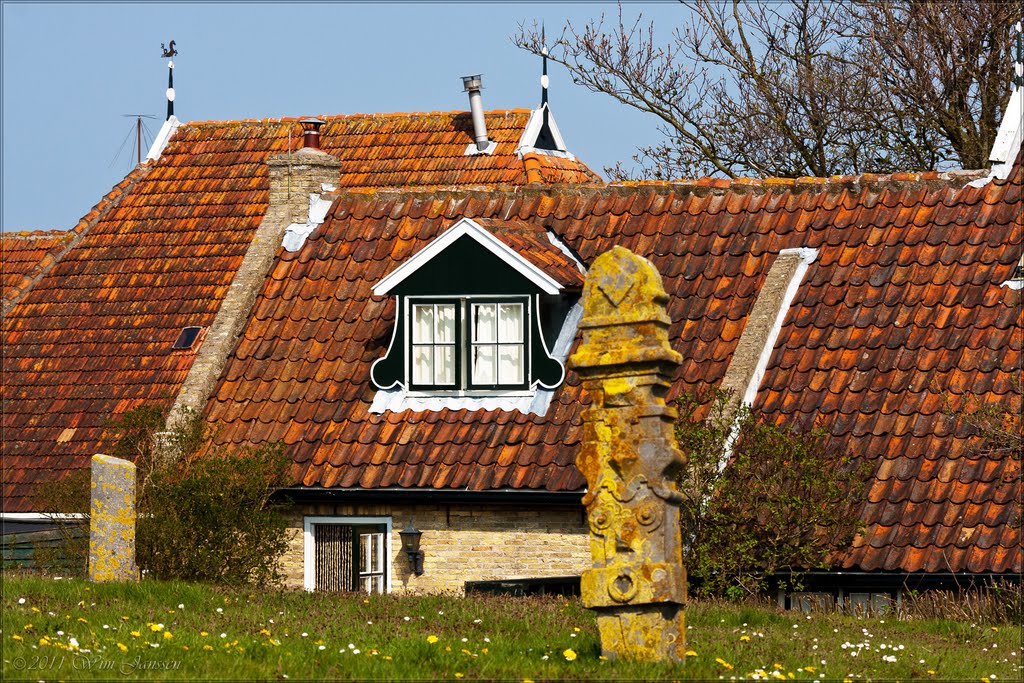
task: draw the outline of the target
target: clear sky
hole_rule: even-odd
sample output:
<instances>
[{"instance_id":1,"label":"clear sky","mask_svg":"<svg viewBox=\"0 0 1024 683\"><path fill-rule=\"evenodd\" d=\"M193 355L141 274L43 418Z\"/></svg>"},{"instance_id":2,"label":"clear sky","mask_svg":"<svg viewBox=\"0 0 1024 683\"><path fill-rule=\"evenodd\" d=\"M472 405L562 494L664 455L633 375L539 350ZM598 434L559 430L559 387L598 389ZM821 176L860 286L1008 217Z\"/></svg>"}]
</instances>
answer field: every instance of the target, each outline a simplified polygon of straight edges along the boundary
<instances>
[{"instance_id":1,"label":"clear sky","mask_svg":"<svg viewBox=\"0 0 1024 683\"><path fill-rule=\"evenodd\" d=\"M134 119L123 114L146 113L158 118L144 121L155 134L165 116L166 62L160 55L160 44L175 40L179 55L174 59L175 115L184 121L381 112L468 110L468 99L461 86L461 75L483 73L485 109L535 107L539 101L540 59L513 46L510 39L521 22L544 21L549 35L556 34L567 19L579 24L604 13L614 21L619 8L612 2L545 3L541 2L271 3L64 3L2 2L2 133L3 137L2 226L4 230L71 228L135 164ZM629 158L637 146L657 141L656 120L573 84L564 68L551 64L550 104L570 150L603 176L603 167ZM667 30L680 21L685 9L675 2L633 2L623 5L626 16L642 14Z\"/></svg>"}]
</instances>

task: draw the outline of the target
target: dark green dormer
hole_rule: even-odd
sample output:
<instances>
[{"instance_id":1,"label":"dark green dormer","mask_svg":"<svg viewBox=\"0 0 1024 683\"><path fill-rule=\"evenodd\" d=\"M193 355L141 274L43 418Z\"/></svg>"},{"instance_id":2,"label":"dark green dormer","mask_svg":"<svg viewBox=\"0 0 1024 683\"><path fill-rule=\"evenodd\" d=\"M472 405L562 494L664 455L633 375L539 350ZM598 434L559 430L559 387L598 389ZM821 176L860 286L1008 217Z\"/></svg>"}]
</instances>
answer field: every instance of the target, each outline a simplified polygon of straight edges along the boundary
<instances>
[{"instance_id":1,"label":"dark green dormer","mask_svg":"<svg viewBox=\"0 0 1024 683\"><path fill-rule=\"evenodd\" d=\"M379 389L402 389L436 395L492 395L555 388L564 380L564 365L550 354L552 346L570 307L578 298L583 276L573 259L549 240L542 229L518 222L462 219L379 282L373 289L374 294L396 296L396 326L388 352L373 364L370 378Z\"/></svg>"}]
</instances>

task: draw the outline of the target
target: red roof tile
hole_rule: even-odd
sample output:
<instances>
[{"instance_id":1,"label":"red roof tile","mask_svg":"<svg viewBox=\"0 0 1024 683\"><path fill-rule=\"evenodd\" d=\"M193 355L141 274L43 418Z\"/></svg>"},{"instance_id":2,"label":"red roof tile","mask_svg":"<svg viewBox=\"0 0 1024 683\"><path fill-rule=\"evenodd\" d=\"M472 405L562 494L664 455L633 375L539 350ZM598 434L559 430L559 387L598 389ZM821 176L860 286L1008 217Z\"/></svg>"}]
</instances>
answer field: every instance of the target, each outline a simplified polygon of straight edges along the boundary
<instances>
[{"instance_id":1,"label":"red roof tile","mask_svg":"<svg viewBox=\"0 0 1024 683\"><path fill-rule=\"evenodd\" d=\"M297 253L281 255L265 285L246 329L207 407L206 418L219 425L224 443L284 439L294 455L299 479L307 486L387 486L459 489L518 488L577 491L585 484L573 463L582 436L581 413L590 402L572 371L545 416L466 410L371 415L369 369L389 341L395 315L393 301L371 296L370 286L461 217L520 221L554 230L587 262L618 243L654 261L671 295L672 343L684 358L669 398L720 384L769 266L784 248L809 247L819 250L788 311L754 406L774 421L829 429L833 443L872 463L874 473L862 513L868 529L854 546L837 554L836 564L849 568L913 571L1022 571L1019 518L1020 462L1004 453L978 451L976 438L945 416L944 400L957 405L971 392L1013 411L1020 405L1010 377L1021 368L1021 291L999 286L1010 277L1024 247L1019 167L1011 181L964 188L965 180L925 174L896 178L631 184L625 187L521 190L514 194L447 192L368 197L341 195L327 222ZM309 320L313 310L323 326L291 325L292 316ZM327 392L339 403L324 405Z\"/></svg>"},{"instance_id":2,"label":"red roof tile","mask_svg":"<svg viewBox=\"0 0 1024 683\"><path fill-rule=\"evenodd\" d=\"M74 235L67 231L55 230L53 231L5 232L0 234L0 294L5 303L20 294L22 289L21 284L23 279L30 278L33 272L44 267L45 259L55 260L54 252L59 251L61 246Z\"/></svg>"},{"instance_id":3,"label":"red roof tile","mask_svg":"<svg viewBox=\"0 0 1024 683\"><path fill-rule=\"evenodd\" d=\"M185 123L174 133L159 159L136 168L80 221L59 261L45 254L37 262L46 266L12 284L4 278L4 299L17 302L3 315L3 395L4 511L38 510L35 481L54 479L62 471L87 466L89 456L101 450L109 422L144 402L169 401L176 395L190 368L195 352L171 350L183 326L210 326L268 204L267 156L283 152L301 145L299 119ZM493 155L464 156L465 147L472 141L470 115L462 112L322 117L321 149L341 159L338 187L367 192L380 187L487 187L526 184L526 165L514 151L530 114L529 110L487 112L488 131L497 144ZM576 181L599 180L583 163L550 162ZM286 333L307 340L316 333L304 319L288 321ZM262 386L254 397L279 401L289 384ZM269 416L261 415L263 421L249 425L254 438L262 438ZM287 426L274 422L270 428L275 437L289 435ZM362 355L352 342L345 342L351 361ZM353 309L354 320L369 321L368 312ZM334 342L330 330L324 330L319 343ZM297 282L285 286L285 294L294 292ZM261 361L269 345L257 350Z\"/></svg>"}]
</instances>

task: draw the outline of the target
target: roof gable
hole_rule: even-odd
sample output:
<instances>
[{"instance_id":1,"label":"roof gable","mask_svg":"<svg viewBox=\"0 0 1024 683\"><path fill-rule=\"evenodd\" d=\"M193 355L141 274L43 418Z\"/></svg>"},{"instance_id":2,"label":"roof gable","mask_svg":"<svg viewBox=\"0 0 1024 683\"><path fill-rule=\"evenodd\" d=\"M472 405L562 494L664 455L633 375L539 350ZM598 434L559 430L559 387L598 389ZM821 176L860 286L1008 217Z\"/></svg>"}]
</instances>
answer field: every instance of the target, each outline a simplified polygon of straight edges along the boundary
<instances>
[{"instance_id":1,"label":"roof gable","mask_svg":"<svg viewBox=\"0 0 1024 683\"><path fill-rule=\"evenodd\" d=\"M510 267L543 292L550 295L558 294L566 285L578 287L582 282L578 272L565 267L568 258L551 245L531 257L526 256L530 247L539 247L537 241L524 235L507 235L499 237L472 219L462 218L424 248L396 268L373 287L373 295L386 296L407 279L463 237L471 239ZM542 267L542 254L549 256L549 268ZM561 276L562 283L554 277L555 273Z\"/></svg>"}]
</instances>

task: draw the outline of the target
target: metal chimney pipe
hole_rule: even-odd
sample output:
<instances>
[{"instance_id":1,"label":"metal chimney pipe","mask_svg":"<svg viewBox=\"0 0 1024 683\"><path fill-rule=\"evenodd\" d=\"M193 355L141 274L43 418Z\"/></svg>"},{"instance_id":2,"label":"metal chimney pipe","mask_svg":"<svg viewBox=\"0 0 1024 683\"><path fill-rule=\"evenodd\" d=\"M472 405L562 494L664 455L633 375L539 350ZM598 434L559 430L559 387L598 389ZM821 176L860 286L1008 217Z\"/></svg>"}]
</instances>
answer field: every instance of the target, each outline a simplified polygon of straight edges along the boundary
<instances>
[{"instance_id":1,"label":"metal chimney pipe","mask_svg":"<svg viewBox=\"0 0 1024 683\"><path fill-rule=\"evenodd\" d=\"M485 151L490 144L488 137L483 111L481 91L482 87L482 80L481 75L463 76L464 91L469 93L470 104L474 133L474 141L478 151Z\"/></svg>"},{"instance_id":2,"label":"metal chimney pipe","mask_svg":"<svg viewBox=\"0 0 1024 683\"><path fill-rule=\"evenodd\" d=\"M303 131L303 147L311 149L320 149L320 128L325 122L315 118L308 118L300 121Z\"/></svg>"}]
</instances>

